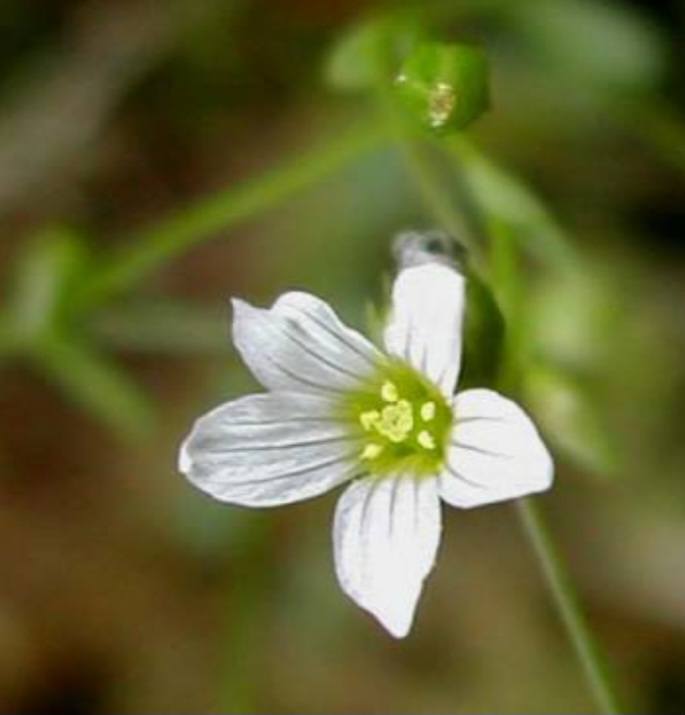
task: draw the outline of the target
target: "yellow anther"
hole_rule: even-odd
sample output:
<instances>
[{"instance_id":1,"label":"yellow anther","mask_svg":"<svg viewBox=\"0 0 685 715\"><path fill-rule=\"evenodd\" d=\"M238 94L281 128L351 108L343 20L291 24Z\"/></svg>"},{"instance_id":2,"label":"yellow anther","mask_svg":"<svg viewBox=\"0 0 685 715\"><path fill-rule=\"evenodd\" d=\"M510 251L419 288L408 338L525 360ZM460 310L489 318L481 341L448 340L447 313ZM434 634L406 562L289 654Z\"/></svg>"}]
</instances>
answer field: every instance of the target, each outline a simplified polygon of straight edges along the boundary
<instances>
[{"instance_id":1,"label":"yellow anther","mask_svg":"<svg viewBox=\"0 0 685 715\"><path fill-rule=\"evenodd\" d=\"M418 444L422 447L428 450L432 450L435 449L435 441L432 435L426 430L422 430L417 437Z\"/></svg>"},{"instance_id":2,"label":"yellow anther","mask_svg":"<svg viewBox=\"0 0 685 715\"><path fill-rule=\"evenodd\" d=\"M375 443L369 443L364 446L361 456L361 460L371 460L376 458L380 455L383 450L383 446Z\"/></svg>"},{"instance_id":3,"label":"yellow anther","mask_svg":"<svg viewBox=\"0 0 685 715\"><path fill-rule=\"evenodd\" d=\"M370 410L360 414L359 419L360 423L364 430L369 431L375 426L380 419L380 415L379 411L375 410Z\"/></svg>"},{"instance_id":4,"label":"yellow anther","mask_svg":"<svg viewBox=\"0 0 685 715\"><path fill-rule=\"evenodd\" d=\"M424 422L428 422L434 419L436 412L436 405L434 401L430 401L422 404L420 410L420 414L421 418Z\"/></svg>"},{"instance_id":5,"label":"yellow anther","mask_svg":"<svg viewBox=\"0 0 685 715\"><path fill-rule=\"evenodd\" d=\"M391 441L397 443L404 441L412 430L414 422L413 414L411 404L406 400L401 400L395 404L386 406L382 411L381 419L374 425L378 432Z\"/></svg>"},{"instance_id":6,"label":"yellow anther","mask_svg":"<svg viewBox=\"0 0 685 715\"><path fill-rule=\"evenodd\" d=\"M381 396L384 401L389 402L397 402L399 398L399 394L397 388L393 382L389 381L385 381L381 388Z\"/></svg>"}]
</instances>

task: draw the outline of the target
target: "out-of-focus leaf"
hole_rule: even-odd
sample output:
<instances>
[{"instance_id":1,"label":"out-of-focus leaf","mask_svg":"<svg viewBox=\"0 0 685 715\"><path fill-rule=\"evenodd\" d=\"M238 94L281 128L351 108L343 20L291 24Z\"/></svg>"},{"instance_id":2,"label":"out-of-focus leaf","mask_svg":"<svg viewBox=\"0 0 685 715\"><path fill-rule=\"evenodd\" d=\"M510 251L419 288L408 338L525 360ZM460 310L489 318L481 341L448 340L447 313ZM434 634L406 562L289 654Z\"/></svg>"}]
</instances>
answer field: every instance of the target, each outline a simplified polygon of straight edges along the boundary
<instances>
[{"instance_id":1,"label":"out-of-focus leaf","mask_svg":"<svg viewBox=\"0 0 685 715\"><path fill-rule=\"evenodd\" d=\"M538 283L530 305L530 317L537 349L545 358L581 371L606 369L616 342L622 338L627 296L623 294L609 271L599 269L600 263L589 258L581 267L553 276L546 276Z\"/></svg>"},{"instance_id":2,"label":"out-of-focus leaf","mask_svg":"<svg viewBox=\"0 0 685 715\"><path fill-rule=\"evenodd\" d=\"M594 89L604 92L608 90L642 90L654 87L660 78L665 64L662 39L653 24L639 14L626 3L615 3L608 0L537 0L510 4L509 13L523 39L533 50L540 65L568 77L569 85L559 87L560 92L584 91Z\"/></svg>"},{"instance_id":3,"label":"out-of-focus leaf","mask_svg":"<svg viewBox=\"0 0 685 715\"><path fill-rule=\"evenodd\" d=\"M50 379L57 383L73 401L83 406L124 435L131 436L145 432L152 424L152 410L145 397L120 369L82 342L83 314L75 312L73 300L91 267L88 252L81 238L65 227L53 227L38 233L18 258L13 277L13 284L0 332L0 349L10 353L17 351L26 356Z\"/></svg>"},{"instance_id":4,"label":"out-of-focus leaf","mask_svg":"<svg viewBox=\"0 0 685 715\"><path fill-rule=\"evenodd\" d=\"M467 306L464 333L463 367L460 379L460 389L468 387L481 387L495 384L499 372L503 353L503 344L505 332L505 322L501 312L488 286L473 274L469 274L467 282Z\"/></svg>"},{"instance_id":5,"label":"out-of-focus leaf","mask_svg":"<svg viewBox=\"0 0 685 715\"><path fill-rule=\"evenodd\" d=\"M324 67L324 78L327 84L335 89L349 91L365 90L372 86L378 73L375 58L380 40L380 27L378 21L371 21L358 25L354 25L337 40Z\"/></svg>"},{"instance_id":6,"label":"out-of-focus leaf","mask_svg":"<svg viewBox=\"0 0 685 715\"><path fill-rule=\"evenodd\" d=\"M519 247L508 225L499 221L491 221L489 225L489 264L492 287L499 304L507 318L511 319L519 310L522 290L521 282L522 280L519 256Z\"/></svg>"},{"instance_id":7,"label":"out-of-focus leaf","mask_svg":"<svg viewBox=\"0 0 685 715\"><path fill-rule=\"evenodd\" d=\"M526 404L530 405L543 430L554 445L582 467L599 476L613 476L617 471L618 459L614 444L592 397L585 386L571 379L565 374L550 367L537 365L529 369L524 377L523 390Z\"/></svg>"},{"instance_id":8,"label":"out-of-focus leaf","mask_svg":"<svg viewBox=\"0 0 685 715\"><path fill-rule=\"evenodd\" d=\"M96 339L116 348L144 353L201 354L205 355L220 354L224 355L229 351L228 308L224 305L209 307L167 300L149 300L132 302L97 312L90 324L90 331Z\"/></svg>"},{"instance_id":9,"label":"out-of-focus leaf","mask_svg":"<svg viewBox=\"0 0 685 715\"><path fill-rule=\"evenodd\" d=\"M367 335L376 345L383 345L383 335L387 314L387 309L382 308L370 300L365 303L365 322ZM386 293L389 297L390 291L389 287Z\"/></svg>"},{"instance_id":10,"label":"out-of-focus leaf","mask_svg":"<svg viewBox=\"0 0 685 715\"><path fill-rule=\"evenodd\" d=\"M420 24L409 15L386 15L356 23L340 36L332 48L324 66L324 79L329 86L335 89L346 91L359 91L368 90L379 81L379 51L383 52L392 70L398 67L401 62L421 39L423 34Z\"/></svg>"},{"instance_id":11,"label":"out-of-focus leaf","mask_svg":"<svg viewBox=\"0 0 685 715\"><path fill-rule=\"evenodd\" d=\"M12 328L20 342L45 332L54 332L67 317L69 301L73 290L87 269L89 253L80 237L65 227L52 227L42 231L33 238L17 260L13 277L14 284L8 303L8 313Z\"/></svg>"},{"instance_id":12,"label":"out-of-focus leaf","mask_svg":"<svg viewBox=\"0 0 685 715\"><path fill-rule=\"evenodd\" d=\"M488 273L493 294L504 317L506 325L504 340L505 348L498 380L499 387L505 391L515 392L519 390L521 377L525 368L526 361L530 358L530 321L527 312L524 268L521 261L521 247L514 233L507 224L497 221L490 221L488 234L489 238Z\"/></svg>"},{"instance_id":13,"label":"out-of-focus leaf","mask_svg":"<svg viewBox=\"0 0 685 715\"><path fill-rule=\"evenodd\" d=\"M255 514L247 510L234 509L228 515L225 505L210 499L195 490L197 499L188 492L193 488L188 485L188 489L182 489L178 499L172 504L170 525L172 537L178 540L180 548L209 563L222 563L229 555L234 559L249 555L259 550L260 543L264 541L268 528L268 523L266 519L255 518Z\"/></svg>"},{"instance_id":14,"label":"out-of-focus leaf","mask_svg":"<svg viewBox=\"0 0 685 715\"><path fill-rule=\"evenodd\" d=\"M425 128L436 133L448 133L463 129L477 119L489 107L488 68L485 53L478 47L461 44L445 44L432 42L421 44L413 49L402 65L396 80L396 90L414 119Z\"/></svg>"},{"instance_id":15,"label":"out-of-focus leaf","mask_svg":"<svg viewBox=\"0 0 685 715\"><path fill-rule=\"evenodd\" d=\"M453 140L452 147L465 181L478 207L488 221L508 225L519 239L525 251L550 266L564 269L575 263L575 254L560 228L540 201L525 184L488 159L471 143Z\"/></svg>"},{"instance_id":16,"label":"out-of-focus leaf","mask_svg":"<svg viewBox=\"0 0 685 715\"><path fill-rule=\"evenodd\" d=\"M124 436L134 437L146 433L153 425L153 409L144 395L119 367L88 348L57 336L53 336L36 345L31 352L35 364L62 388L68 397L90 411Z\"/></svg>"}]
</instances>

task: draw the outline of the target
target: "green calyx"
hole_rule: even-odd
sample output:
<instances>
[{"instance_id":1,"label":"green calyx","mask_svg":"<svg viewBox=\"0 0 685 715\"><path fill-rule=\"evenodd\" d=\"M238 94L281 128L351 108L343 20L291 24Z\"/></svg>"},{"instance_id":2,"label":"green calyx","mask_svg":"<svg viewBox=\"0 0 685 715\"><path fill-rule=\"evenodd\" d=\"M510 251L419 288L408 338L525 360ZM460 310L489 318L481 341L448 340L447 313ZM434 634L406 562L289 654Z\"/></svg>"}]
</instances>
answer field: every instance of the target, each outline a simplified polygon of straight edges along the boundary
<instances>
[{"instance_id":1,"label":"green calyx","mask_svg":"<svg viewBox=\"0 0 685 715\"><path fill-rule=\"evenodd\" d=\"M410 472L419 476L435 474L440 471L445 459L446 444L452 421L452 411L438 388L425 377L405 363L395 360L386 362L363 388L346 396L342 405L345 419L350 422L362 440L359 457L370 473L381 475L396 472Z\"/></svg>"},{"instance_id":2,"label":"green calyx","mask_svg":"<svg viewBox=\"0 0 685 715\"><path fill-rule=\"evenodd\" d=\"M427 129L441 134L461 130L473 122L488 108L489 100L487 60L483 51L476 47L458 44L424 43L414 49L404 62L396 79L396 89L410 112Z\"/></svg>"}]
</instances>

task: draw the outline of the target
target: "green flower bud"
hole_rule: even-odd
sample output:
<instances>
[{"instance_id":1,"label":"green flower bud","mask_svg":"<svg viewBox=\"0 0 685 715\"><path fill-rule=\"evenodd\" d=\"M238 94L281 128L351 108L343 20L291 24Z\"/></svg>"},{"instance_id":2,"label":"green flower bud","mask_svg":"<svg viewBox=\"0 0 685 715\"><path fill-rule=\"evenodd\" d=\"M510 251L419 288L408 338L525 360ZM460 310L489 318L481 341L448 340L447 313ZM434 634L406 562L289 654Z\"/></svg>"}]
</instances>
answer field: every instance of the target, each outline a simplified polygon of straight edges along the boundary
<instances>
[{"instance_id":1,"label":"green flower bud","mask_svg":"<svg viewBox=\"0 0 685 715\"><path fill-rule=\"evenodd\" d=\"M409 109L419 120L422 125L435 132L446 133L462 129L479 117L489 106L487 61L484 53L476 47L452 44L426 43L417 47L404 62L395 82L398 93Z\"/></svg>"}]
</instances>

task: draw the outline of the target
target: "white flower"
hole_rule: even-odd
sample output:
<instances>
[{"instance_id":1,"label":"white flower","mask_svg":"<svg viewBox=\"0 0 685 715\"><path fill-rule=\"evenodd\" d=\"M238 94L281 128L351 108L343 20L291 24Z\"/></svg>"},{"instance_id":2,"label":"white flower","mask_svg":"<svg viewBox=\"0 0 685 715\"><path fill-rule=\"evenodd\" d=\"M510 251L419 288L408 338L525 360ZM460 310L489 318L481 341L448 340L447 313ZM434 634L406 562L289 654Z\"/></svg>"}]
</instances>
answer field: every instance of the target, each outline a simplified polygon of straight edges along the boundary
<instances>
[{"instance_id":1,"label":"white flower","mask_svg":"<svg viewBox=\"0 0 685 715\"><path fill-rule=\"evenodd\" d=\"M222 405L199 419L181 448L180 469L194 485L221 501L255 507L281 505L316 496L349 481L337 505L333 527L335 567L342 589L398 638L408 634L423 582L434 564L441 531L441 500L455 507L468 508L518 497L549 488L554 465L533 424L517 404L489 389L471 389L454 395L461 359L465 279L449 266L433 262L404 268L394 283L391 315L384 334L385 352L381 352L359 333L345 326L325 302L302 292L285 293L268 311L234 299L233 339L246 364L268 392L247 396Z\"/></svg>"}]
</instances>

